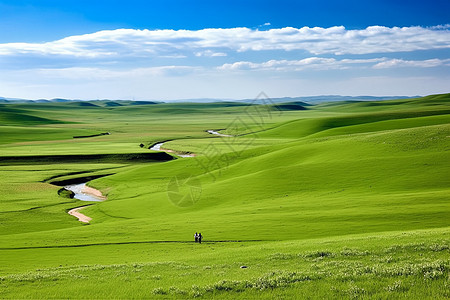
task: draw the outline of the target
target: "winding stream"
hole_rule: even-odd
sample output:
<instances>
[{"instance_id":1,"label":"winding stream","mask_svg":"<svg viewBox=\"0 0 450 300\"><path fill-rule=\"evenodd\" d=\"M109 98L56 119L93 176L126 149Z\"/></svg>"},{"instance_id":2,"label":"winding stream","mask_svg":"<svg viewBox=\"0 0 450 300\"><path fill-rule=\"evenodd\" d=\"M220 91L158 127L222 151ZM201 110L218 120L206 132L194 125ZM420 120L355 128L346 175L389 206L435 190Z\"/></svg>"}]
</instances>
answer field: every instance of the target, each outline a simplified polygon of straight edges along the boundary
<instances>
[{"instance_id":1,"label":"winding stream","mask_svg":"<svg viewBox=\"0 0 450 300\"><path fill-rule=\"evenodd\" d=\"M67 190L74 192L74 198L83 201L94 202L98 202L106 200L106 197L102 195L100 191L90 187L86 186L86 183L68 185L64 187ZM75 208L68 211L68 214L73 216L77 218L81 222L88 223L93 219L79 212L82 209L90 205L86 205L79 207Z\"/></svg>"},{"instance_id":2,"label":"winding stream","mask_svg":"<svg viewBox=\"0 0 450 300\"><path fill-rule=\"evenodd\" d=\"M162 145L166 142L162 142L154 145L150 148L150 150L159 151L163 151L167 152L172 153L180 157L186 158L187 157L193 157L196 155L194 154L181 154L176 152L172 150L166 149L161 149Z\"/></svg>"},{"instance_id":3,"label":"winding stream","mask_svg":"<svg viewBox=\"0 0 450 300\"><path fill-rule=\"evenodd\" d=\"M158 143L154 145L150 148L150 150L159 151L161 151L161 146L165 143L163 142L159 143Z\"/></svg>"},{"instance_id":4,"label":"winding stream","mask_svg":"<svg viewBox=\"0 0 450 300\"><path fill-rule=\"evenodd\" d=\"M155 143L151 148L149 148L150 150L159 151L163 151L167 152L172 153L180 157L193 157L196 155L194 154L182 154L178 153L175 151L167 149L163 149L161 148L165 142ZM218 132L214 130L208 130L206 132L211 133L209 134L225 137L234 137L231 135L223 134Z\"/></svg>"},{"instance_id":5,"label":"winding stream","mask_svg":"<svg viewBox=\"0 0 450 300\"><path fill-rule=\"evenodd\" d=\"M81 183L79 184L74 184L65 186L64 188L73 192L74 194L74 198L82 201L93 202L100 202L106 200L106 197L102 195L100 191L93 188L87 186L86 183ZM89 223L89 221L93 219L81 213L78 211L90 205L86 205L79 207L75 208L68 211L69 214L76 217L80 221L85 223ZM157 151L163 151L173 153L180 157L194 157L196 154L181 154L176 152L172 150L165 149L161 149L161 148L165 142L157 143L150 148L150 150ZM230 135L222 134L216 131L212 130L207 130L208 133L219 136L228 137L233 137Z\"/></svg>"},{"instance_id":6,"label":"winding stream","mask_svg":"<svg viewBox=\"0 0 450 300\"><path fill-rule=\"evenodd\" d=\"M105 197L100 195L102 194L99 191L94 189L87 186L86 187L86 183L82 183L80 184L68 185L64 187L67 190L69 190L75 193L74 198L75 198L82 201L90 201L99 202L105 200ZM99 192L97 193L93 192L92 190Z\"/></svg>"},{"instance_id":7,"label":"winding stream","mask_svg":"<svg viewBox=\"0 0 450 300\"><path fill-rule=\"evenodd\" d=\"M207 132L211 134L220 136L225 137L232 137L232 135L223 134L213 130L207 130Z\"/></svg>"}]
</instances>

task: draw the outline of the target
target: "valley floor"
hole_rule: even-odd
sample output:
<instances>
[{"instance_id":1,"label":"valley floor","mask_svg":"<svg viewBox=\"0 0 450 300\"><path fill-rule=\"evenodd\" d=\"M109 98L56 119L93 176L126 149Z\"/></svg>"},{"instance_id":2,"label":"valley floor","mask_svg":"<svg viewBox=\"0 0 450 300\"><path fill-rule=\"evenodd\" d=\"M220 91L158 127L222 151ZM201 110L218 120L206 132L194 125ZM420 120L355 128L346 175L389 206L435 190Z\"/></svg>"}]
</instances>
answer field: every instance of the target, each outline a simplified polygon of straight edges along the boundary
<instances>
[{"instance_id":1,"label":"valley floor","mask_svg":"<svg viewBox=\"0 0 450 300\"><path fill-rule=\"evenodd\" d=\"M450 295L450 181L450 94L413 99L372 102L343 102L310 106L299 103L284 105L254 105L238 103L118 105L110 108L97 101L93 107L71 103L20 103L0 104L0 243L0 299L98 299L113 298L135 299L152 298L173 299L202 297L206 299L293 298L322 299L326 298L361 299L448 299ZM67 213L88 203L77 199L62 187L84 182L107 197L105 201L91 202L81 212L90 219L87 224ZM193 242L194 232L201 232L204 237L202 245ZM151 147L163 141L166 152ZM299 110L279 109L303 107Z\"/></svg>"}]
</instances>

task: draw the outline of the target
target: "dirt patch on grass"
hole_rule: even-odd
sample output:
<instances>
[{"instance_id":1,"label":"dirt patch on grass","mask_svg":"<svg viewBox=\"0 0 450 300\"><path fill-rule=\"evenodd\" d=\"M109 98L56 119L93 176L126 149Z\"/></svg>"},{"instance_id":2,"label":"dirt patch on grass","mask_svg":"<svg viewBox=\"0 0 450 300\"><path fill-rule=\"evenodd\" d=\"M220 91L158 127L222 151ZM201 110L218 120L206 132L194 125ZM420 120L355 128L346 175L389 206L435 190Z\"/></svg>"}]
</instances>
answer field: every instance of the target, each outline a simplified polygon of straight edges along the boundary
<instances>
[{"instance_id":1,"label":"dirt patch on grass","mask_svg":"<svg viewBox=\"0 0 450 300\"><path fill-rule=\"evenodd\" d=\"M89 194L93 196L102 200L106 200L106 197L98 190L93 188L86 185L83 189L82 192L86 194Z\"/></svg>"},{"instance_id":2,"label":"dirt patch on grass","mask_svg":"<svg viewBox=\"0 0 450 300\"><path fill-rule=\"evenodd\" d=\"M103 195L100 191L96 189L83 184L83 186L81 190L81 193L85 195L82 196L91 196L92 201L102 201L106 200L106 196ZM68 211L68 214L73 216L77 218L80 222L87 223L88 223L93 219L81 213L80 214L80 210L91 205L86 205L72 209ZM84 201L89 201L89 200L81 198L77 198ZM80 194L75 194L75 198ZM92 199L93 196L96 199Z\"/></svg>"},{"instance_id":3,"label":"dirt patch on grass","mask_svg":"<svg viewBox=\"0 0 450 300\"><path fill-rule=\"evenodd\" d=\"M91 205L86 205L88 206L84 206L72 209L68 211L68 214L73 216L77 218L80 222L88 223L93 219L79 212L82 209Z\"/></svg>"}]
</instances>

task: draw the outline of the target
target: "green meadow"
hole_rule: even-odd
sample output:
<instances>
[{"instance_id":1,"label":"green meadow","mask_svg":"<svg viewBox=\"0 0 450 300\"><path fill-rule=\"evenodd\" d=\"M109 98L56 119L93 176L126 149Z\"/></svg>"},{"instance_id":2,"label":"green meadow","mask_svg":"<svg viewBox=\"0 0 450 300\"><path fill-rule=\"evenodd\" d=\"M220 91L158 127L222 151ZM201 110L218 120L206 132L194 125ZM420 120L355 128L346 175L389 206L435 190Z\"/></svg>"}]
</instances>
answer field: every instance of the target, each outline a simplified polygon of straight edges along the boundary
<instances>
[{"instance_id":1,"label":"green meadow","mask_svg":"<svg viewBox=\"0 0 450 300\"><path fill-rule=\"evenodd\" d=\"M219 299L449 299L450 292L450 93L413 99L366 102L337 102L314 105L295 103L254 105L234 102L206 103L141 103L129 101L111 101L27 103L0 103L0 299L144 299L214 298ZM83 182L101 191L108 199L102 202L82 202L62 191L63 185ZM93 219L84 224L66 212L71 209L89 204L80 212ZM193 242L194 232L201 232L204 237L202 244ZM149 150L152 146L163 141L163 151Z\"/></svg>"}]
</instances>

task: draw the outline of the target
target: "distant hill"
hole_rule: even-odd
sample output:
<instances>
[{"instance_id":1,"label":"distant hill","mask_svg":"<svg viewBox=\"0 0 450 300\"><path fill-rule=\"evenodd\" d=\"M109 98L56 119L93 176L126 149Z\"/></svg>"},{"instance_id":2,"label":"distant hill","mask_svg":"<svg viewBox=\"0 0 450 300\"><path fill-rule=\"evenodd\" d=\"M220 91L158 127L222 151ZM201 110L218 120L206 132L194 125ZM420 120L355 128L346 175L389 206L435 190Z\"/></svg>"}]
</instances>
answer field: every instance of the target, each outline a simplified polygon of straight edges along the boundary
<instances>
[{"instance_id":1,"label":"distant hill","mask_svg":"<svg viewBox=\"0 0 450 300\"><path fill-rule=\"evenodd\" d=\"M50 100L52 102L67 102L71 101L71 100L59 98L55 98Z\"/></svg>"},{"instance_id":2,"label":"distant hill","mask_svg":"<svg viewBox=\"0 0 450 300\"><path fill-rule=\"evenodd\" d=\"M70 99L56 98L48 100L46 99L31 100L25 99L0 97L0 103L8 103L12 102L17 103L42 103L53 102L57 103L74 102L86 102L95 103L96 105L112 107L112 106L133 105L147 105L167 102L174 103L184 103L188 102L193 103L206 103L229 102L234 102L258 104L269 104L292 103L302 106L327 102L350 101L378 101L387 100L406 99L417 98L421 96L352 96L330 95L321 95L319 96L291 97L252 99L237 99L201 98L183 99L159 101L147 100L138 101L134 100L120 99L84 100Z\"/></svg>"},{"instance_id":3,"label":"distant hill","mask_svg":"<svg viewBox=\"0 0 450 300\"><path fill-rule=\"evenodd\" d=\"M82 107L98 107L98 105L93 104L89 102L86 102L82 101L84 102L79 102L73 103L76 105Z\"/></svg>"},{"instance_id":4,"label":"distant hill","mask_svg":"<svg viewBox=\"0 0 450 300\"><path fill-rule=\"evenodd\" d=\"M319 96L293 97L272 98L268 99L261 99L257 100L253 99L238 100L247 103L268 104L300 102L304 102L301 105L315 104L327 102L348 101L378 101L387 100L406 99L417 98L421 96L372 96L352 96L330 95L323 95Z\"/></svg>"},{"instance_id":5,"label":"distant hill","mask_svg":"<svg viewBox=\"0 0 450 300\"><path fill-rule=\"evenodd\" d=\"M133 101L128 104L133 105L147 105L158 104L158 102L150 101Z\"/></svg>"},{"instance_id":6,"label":"distant hill","mask_svg":"<svg viewBox=\"0 0 450 300\"><path fill-rule=\"evenodd\" d=\"M107 101L109 102L105 102L105 106L110 107L121 106L123 105L117 102L111 101Z\"/></svg>"},{"instance_id":7,"label":"distant hill","mask_svg":"<svg viewBox=\"0 0 450 300\"><path fill-rule=\"evenodd\" d=\"M281 111L302 110L306 110L308 106L310 106L311 105L303 102L287 102L285 103L277 104L273 105L274 108Z\"/></svg>"}]
</instances>

